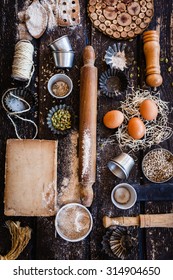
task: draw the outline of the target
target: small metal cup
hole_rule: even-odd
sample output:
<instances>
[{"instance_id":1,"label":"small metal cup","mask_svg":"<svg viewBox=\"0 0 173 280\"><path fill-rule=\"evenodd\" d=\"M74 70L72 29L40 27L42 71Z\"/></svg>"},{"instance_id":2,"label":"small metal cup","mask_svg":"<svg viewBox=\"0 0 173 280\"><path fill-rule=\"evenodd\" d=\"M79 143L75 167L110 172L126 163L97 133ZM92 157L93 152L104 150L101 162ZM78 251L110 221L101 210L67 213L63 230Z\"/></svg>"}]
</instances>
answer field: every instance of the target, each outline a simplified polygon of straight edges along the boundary
<instances>
[{"instance_id":1,"label":"small metal cup","mask_svg":"<svg viewBox=\"0 0 173 280\"><path fill-rule=\"evenodd\" d=\"M47 86L49 93L54 97L58 99L63 99L70 95L71 91L72 93L73 85L72 81L67 75L63 74L56 74L52 76L49 80ZM64 82L68 85L69 91L65 94L67 95L61 96L57 96L53 93L52 88L53 84L58 81L62 81Z\"/></svg>"},{"instance_id":2,"label":"small metal cup","mask_svg":"<svg viewBox=\"0 0 173 280\"><path fill-rule=\"evenodd\" d=\"M133 207L137 200L137 194L135 189L130 185L126 183L123 183L116 185L113 189L111 193L111 199L114 205L120 209L121 209L125 210L130 208ZM115 193L119 188L123 188L127 190L129 193L130 194L129 199L126 203L123 204L116 201L115 197Z\"/></svg>"},{"instance_id":3,"label":"small metal cup","mask_svg":"<svg viewBox=\"0 0 173 280\"><path fill-rule=\"evenodd\" d=\"M49 46L53 51L64 51L69 52L67 51L72 51L72 47L68 37L69 36L65 35L55 40L51 43L50 42Z\"/></svg>"},{"instance_id":4,"label":"small metal cup","mask_svg":"<svg viewBox=\"0 0 173 280\"><path fill-rule=\"evenodd\" d=\"M125 153L122 153L116 157L108 162L108 167L112 173L116 176L121 179L127 179L129 176L131 170L135 163L132 157Z\"/></svg>"},{"instance_id":5,"label":"small metal cup","mask_svg":"<svg viewBox=\"0 0 173 280\"><path fill-rule=\"evenodd\" d=\"M53 51L53 55L54 61L56 68L72 68L74 59L74 52L72 51L67 52L57 51Z\"/></svg>"}]
</instances>

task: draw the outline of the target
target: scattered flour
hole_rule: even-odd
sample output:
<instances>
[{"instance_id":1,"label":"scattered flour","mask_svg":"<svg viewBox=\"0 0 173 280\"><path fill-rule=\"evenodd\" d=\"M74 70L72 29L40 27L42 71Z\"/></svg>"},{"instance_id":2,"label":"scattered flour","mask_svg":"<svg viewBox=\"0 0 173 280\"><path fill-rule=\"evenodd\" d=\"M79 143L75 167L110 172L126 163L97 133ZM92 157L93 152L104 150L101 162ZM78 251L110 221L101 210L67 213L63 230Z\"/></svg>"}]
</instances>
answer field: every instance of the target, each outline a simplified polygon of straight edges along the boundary
<instances>
[{"instance_id":1,"label":"scattered flour","mask_svg":"<svg viewBox=\"0 0 173 280\"><path fill-rule=\"evenodd\" d=\"M83 153L82 170L82 175L80 176L84 177L87 173L89 170L90 166L91 162L90 164L91 150L91 137L90 132L91 131L87 130L85 131L84 132L82 142Z\"/></svg>"},{"instance_id":2,"label":"scattered flour","mask_svg":"<svg viewBox=\"0 0 173 280\"><path fill-rule=\"evenodd\" d=\"M47 27L48 17L47 12L43 6L43 5L40 4L39 0L35 0L37 1L33 1L33 2L27 9L25 13L25 19L27 28L30 34L35 38L40 38L45 31Z\"/></svg>"},{"instance_id":3,"label":"scattered flour","mask_svg":"<svg viewBox=\"0 0 173 280\"><path fill-rule=\"evenodd\" d=\"M123 51L121 52L117 52L116 55L112 56L112 67L115 68L120 69L122 72L126 67L127 69L127 60L125 56L125 52Z\"/></svg>"},{"instance_id":4,"label":"scattered flour","mask_svg":"<svg viewBox=\"0 0 173 280\"><path fill-rule=\"evenodd\" d=\"M64 204L72 202L76 202L80 203L80 186L78 176L79 160L77 154L77 150L78 138L79 136L77 132L72 132L70 136L70 142L68 146L69 152L69 156L68 161L70 162L69 166L67 163L67 167L69 170L69 174L71 174L67 177L64 177L62 182L60 186L61 190L59 195L58 196L58 206L60 206Z\"/></svg>"},{"instance_id":5,"label":"scattered flour","mask_svg":"<svg viewBox=\"0 0 173 280\"><path fill-rule=\"evenodd\" d=\"M25 39L24 36L24 32L21 31L21 28L23 31L24 27L20 25L21 23L25 25L26 18L27 18L26 14L25 14L30 5L32 4L33 8L32 17L33 27L32 32L37 31L38 34L40 31L40 23L41 21L43 26L43 20L41 17L41 5L45 10L47 14L48 19L47 24L47 31L51 31L52 30L59 25L69 25L69 23L72 27L74 24L74 27L80 23L80 7L77 1L74 3L68 3L68 0L66 7L63 3L63 1L51 0L41 0L39 1L39 5L34 5L34 1L28 0L25 1L25 2L22 10L18 12L18 18L19 22L18 27L18 39ZM38 10L36 6L40 6L40 10ZM64 13L64 9L68 11L69 12ZM28 36L27 32L26 31L26 36ZM39 30L34 30L37 29L39 28ZM74 10L76 11L74 14ZM19 37L22 36L22 38Z\"/></svg>"}]
</instances>

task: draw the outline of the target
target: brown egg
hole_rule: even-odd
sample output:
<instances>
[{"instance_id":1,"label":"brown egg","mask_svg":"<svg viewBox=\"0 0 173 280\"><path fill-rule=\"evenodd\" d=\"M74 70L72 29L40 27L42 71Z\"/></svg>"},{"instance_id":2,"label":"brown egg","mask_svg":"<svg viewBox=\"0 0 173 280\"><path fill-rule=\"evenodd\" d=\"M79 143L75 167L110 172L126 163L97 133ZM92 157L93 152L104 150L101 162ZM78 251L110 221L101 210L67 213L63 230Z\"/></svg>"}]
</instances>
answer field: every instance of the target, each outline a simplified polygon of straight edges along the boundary
<instances>
[{"instance_id":1,"label":"brown egg","mask_svg":"<svg viewBox=\"0 0 173 280\"><path fill-rule=\"evenodd\" d=\"M149 99L147 99L143 101L140 105L140 113L144 119L149 121L152 120L156 119L158 114L158 108L156 104L153 100Z\"/></svg>"},{"instance_id":2,"label":"brown egg","mask_svg":"<svg viewBox=\"0 0 173 280\"><path fill-rule=\"evenodd\" d=\"M139 117L135 117L131 119L130 118L128 125L128 132L129 134L132 138L137 140L142 138L144 136L146 129L145 125L144 124L141 119L137 118Z\"/></svg>"},{"instance_id":3,"label":"brown egg","mask_svg":"<svg viewBox=\"0 0 173 280\"><path fill-rule=\"evenodd\" d=\"M103 118L103 122L105 126L111 129L114 129L121 125L124 119L124 116L122 112L118 110L112 110L110 111L109 111L105 114Z\"/></svg>"}]
</instances>

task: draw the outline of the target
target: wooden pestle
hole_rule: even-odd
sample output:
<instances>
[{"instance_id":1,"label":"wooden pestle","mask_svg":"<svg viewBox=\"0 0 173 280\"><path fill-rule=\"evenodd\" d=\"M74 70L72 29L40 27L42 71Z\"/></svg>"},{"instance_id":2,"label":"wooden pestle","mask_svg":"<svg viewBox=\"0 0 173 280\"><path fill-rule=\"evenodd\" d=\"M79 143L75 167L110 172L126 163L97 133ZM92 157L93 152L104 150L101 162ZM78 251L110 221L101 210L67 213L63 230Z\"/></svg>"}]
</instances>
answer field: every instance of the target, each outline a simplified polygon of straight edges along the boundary
<instances>
[{"instance_id":1,"label":"wooden pestle","mask_svg":"<svg viewBox=\"0 0 173 280\"><path fill-rule=\"evenodd\" d=\"M144 46L144 51L146 62L146 82L149 86L153 87L157 87L161 85L163 81L162 77L160 74L160 51L159 36L158 32L154 30L152 30L144 32L143 36Z\"/></svg>"},{"instance_id":2,"label":"wooden pestle","mask_svg":"<svg viewBox=\"0 0 173 280\"><path fill-rule=\"evenodd\" d=\"M97 87L98 73L97 69L94 65L95 59L95 54L94 50L92 46L86 46L83 53L83 57L84 65L81 69L80 78L80 109L79 132L79 181L81 185L81 189L80 195L82 203L87 207L91 206L93 199L93 191L92 187L96 179L96 137L97 115Z\"/></svg>"},{"instance_id":3,"label":"wooden pestle","mask_svg":"<svg viewBox=\"0 0 173 280\"><path fill-rule=\"evenodd\" d=\"M103 219L103 225L106 229L107 228L111 226L138 226L141 228L161 227L173 228L173 213L170 213L166 214L147 214L141 215L134 217L117 217L111 218L107 216L104 216Z\"/></svg>"}]
</instances>

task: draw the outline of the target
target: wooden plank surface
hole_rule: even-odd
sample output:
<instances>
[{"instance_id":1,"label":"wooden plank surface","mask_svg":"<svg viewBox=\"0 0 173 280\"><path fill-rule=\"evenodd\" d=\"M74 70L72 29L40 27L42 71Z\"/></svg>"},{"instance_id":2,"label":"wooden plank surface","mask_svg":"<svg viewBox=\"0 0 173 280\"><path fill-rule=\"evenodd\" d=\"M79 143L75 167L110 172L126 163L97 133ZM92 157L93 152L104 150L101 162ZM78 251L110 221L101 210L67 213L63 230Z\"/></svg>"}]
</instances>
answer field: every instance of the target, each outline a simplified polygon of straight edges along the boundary
<instances>
[{"instance_id":1,"label":"wooden plank surface","mask_svg":"<svg viewBox=\"0 0 173 280\"><path fill-rule=\"evenodd\" d=\"M66 202L61 196L62 187L64 183L63 179L70 177L76 183L76 166L71 170L72 162L77 160L79 113L80 69L83 64L82 57L83 49L88 43L94 47L96 55L96 64L100 76L107 68L104 59L105 49L117 42L93 28L87 14L87 1L80 0L81 14L81 24L75 27L57 27L52 30L47 30L41 38L33 41L35 48L34 58L36 70L30 88L32 92L38 99L29 116L38 123L39 130L38 139L59 139L58 162L58 184L57 189L59 196L59 207ZM47 218L41 217L36 218L24 217L9 217L15 221L20 220L22 224L32 227L32 238L24 252L18 257L21 259L113 259L102 249L102 241L106 231L102 224L102 219L105 214L112 216L135 216L141 213L165 213L172 212L173 200L173 178L167 184L152 184L144 178L141 168L141 160L146 152L140 151L135 154L135 165L127 182L135 186L138 194L138 200L134 207L125 211L115 208L111 202L110 197L111 191L114 186L122 181L114 176L107 168L107 163L111 158L116 156L120 151L118 144L104 144L111 132L103 126L102 118L107 111L114 108L118 108L120 101L126 96L121 96L116 99L107 98L98 92L97 152L97 178L94 188L94 200L90 210L93 216L94 224L92 232L84 241L76 243L70 243L63 240L59 236L55 236L54 217ZM69 36L75 55L74 68L63 71L73 80L74 88L72 94L65 100L65 104L72 106L76 117L74 134L63 137L58 137L50 132L46 123L46 119L49 109L54 106L64 102L58 101L50 96L47 90L48 79L60 70L55 69L51 52L48 46L50 42L64 34ZM148 29L160 28L161 62L161 70L164 82L160 89L162 99L170 102L170 109L172 105L172 91L173 76L170 68L173 62L173 5L172 0L165 1L157 0L155 4L155 15ZM26 2L17 0L13 1L2 1L0 12L0 65L1 69L0 74L1 94L15 83L11 80L11 69L15 44L17 40L17 26L18 22L17 15ZM173 229L142 229L132 228L131 233L135 241L135 249L128 255L127 259L173 259L173 246L170 241L173 237ZM0 240L2 240L0 247L0 254L4 254L10 249L10 237L7 229L3 226L7 218L3 213L3 201L6 141L9 138L16 138L13 127L7 118L2 106L0 104L0 121L1 125L0 136L0 153L1 157L0 174L1 183L0 190ZM142 35L126 43L132 50L133 63L127 72L131 87L145 86L145 78L144 74L145 62L142 47ZM160 145L173 152L172 137ZM33 132L31 127L25 124L22 131L30 138ZM72 196L72 200L79 202L78 194ZM172 112L169 119L173 119ZM65 196L67 202L69 197Z\"/></svg>"}]
</instances>

